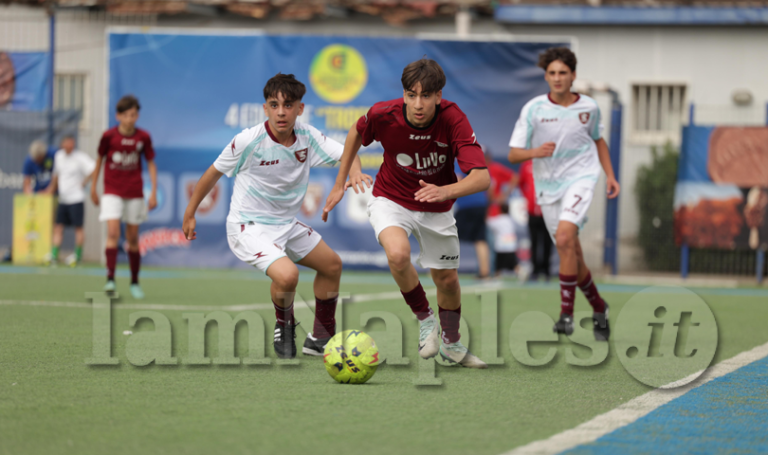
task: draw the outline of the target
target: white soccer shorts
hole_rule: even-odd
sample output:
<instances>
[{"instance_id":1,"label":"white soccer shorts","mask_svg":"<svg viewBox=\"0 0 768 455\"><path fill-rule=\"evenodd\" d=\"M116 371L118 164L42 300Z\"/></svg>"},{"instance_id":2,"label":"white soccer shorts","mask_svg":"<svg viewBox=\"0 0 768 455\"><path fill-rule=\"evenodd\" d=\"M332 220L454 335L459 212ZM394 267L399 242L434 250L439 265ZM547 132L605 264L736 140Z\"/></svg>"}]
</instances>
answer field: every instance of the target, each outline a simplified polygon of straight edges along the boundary
<instances>
[{"instance_id":1,"label":"white soccer shorts","mask_svg":"<svg viewBox=\"0 0 768 455\"><path fill-rule=\"evenodd\" d=\"M242 261L251 265L266 273L270 265L275 261L283 257L287 257L294 262L298 262L309 254L321 241L322 237L309 226L295 219L291 223L283 225L265 225L252 222L243 224L227 223L227 233L228 243L232 252Z\"/></svg>"},{"instance_id":2,"label":"white soccer shorts","mask_svg":"<svg viewBox=\"0 0 768 455\"><path fill-rule=\"evenodd\" d=\"M555 237L558 225L560 221L566 221L575 224L581 230L588 220L586 215L594 194L594 183L589 183L577 182L567 189L562 198L550 204L545 204L541 205L542 215L549 233L554 243L556 244Z\"/></svg>"},{"instance_id":3,"label":"white soccer shorts","mask_svg":"<svg viewBox=\"0 0 768 455\"><path fill-rule=\"evenodd\" d=\"M122 198L116 195L110 194L105 194L101 197L100 204L100 212L99 221L116 220L121 220L127 224L138 225L142 224L147 218L148 209L144 198Z\"/></svg>"},{"instance_id":4,"label":"white soccer shorts","mask_svg":"<svg viewBox=\"0 0 768 455\"><path fill-rule=\"evenodd\" d=\"M459 265L459 244L458 233L455 220L451 212L422 212L409 210L383 197L372 197L368 204L368 212L369 220L374 229L377 241L381 232L386 228L395 226L404 229L407 235L413 234L420 246L420 254L417 261L418 265L425 268L440 269L457 269Z\"/></svg>"}]
</instances>

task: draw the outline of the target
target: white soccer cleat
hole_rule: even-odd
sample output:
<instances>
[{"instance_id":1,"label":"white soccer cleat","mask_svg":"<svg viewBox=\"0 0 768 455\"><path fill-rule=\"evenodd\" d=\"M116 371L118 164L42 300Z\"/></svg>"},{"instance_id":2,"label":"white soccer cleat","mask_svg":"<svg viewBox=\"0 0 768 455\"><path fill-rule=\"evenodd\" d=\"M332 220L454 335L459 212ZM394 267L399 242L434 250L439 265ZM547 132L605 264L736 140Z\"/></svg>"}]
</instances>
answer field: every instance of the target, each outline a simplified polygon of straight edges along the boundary
<instances>
[{"instance_id":1,"label":"white soccer cleat","mask_svg":"<svg viewBox=\"0 0 768 455\"><path fill-rule=\"evenodd\" d=\"M434 357L437 355L439 348L439 330L437 321L434 316L431 316L419 322L420 326L419 347L419 354L422 358L427 359Z\"/></svg>"},{"instance_id":2,"label":"white soccer cleat","mask_svg":"<svg viewBox=\"0 0 768 455\"><path fill-rule=\"evenodd\" d=\"M485 369L489 366L470 352L468 350L460 341L451 344L441 343L439 350L442 358L451 363L456 363L468 368Z\"/></svg>"}]
</instances>

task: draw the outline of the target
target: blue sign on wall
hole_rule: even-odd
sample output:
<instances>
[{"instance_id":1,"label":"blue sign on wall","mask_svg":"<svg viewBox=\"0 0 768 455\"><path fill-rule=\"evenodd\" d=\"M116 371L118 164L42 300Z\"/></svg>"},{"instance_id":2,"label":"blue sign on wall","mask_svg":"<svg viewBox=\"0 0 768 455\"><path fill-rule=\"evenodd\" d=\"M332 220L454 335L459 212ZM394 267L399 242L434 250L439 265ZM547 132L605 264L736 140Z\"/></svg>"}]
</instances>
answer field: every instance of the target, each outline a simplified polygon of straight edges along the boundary
<instances>
[{"instance_id":1,"label":"blue sign on wall","mask_svg":"<svg viewBox=\"0 0 768 455\"><path fill-rule=\"evenodd\" d=\"M441 64L448 78L442 97L457 103L468 117L480 142L488 146L499 159L505 159L512 129L525 101L548 90L541 71L536 66L538 54L555 43L530 43L437 41L402 38L370 38L313 36L223 35L180 35L145 33L110 33L109 38L109 120L114 126L114 105L121 96L131 93L139 98L142 106L139 126L152 133L159 172L171 175L174 181L163 185L164 204L176 204L161 216L151 216L143 231L146 237L145 262L153 264L227 267L241 265L227 247L224 225L233 182L223 179L205 205L205 213L198 214L197 240L188 245L167 230L180 230L183 213L193 184L239 131L265 121L262 90L267 80L278 73L293 74L307 86L304 114L301 119L343 143L350 126L376 102L402 97L401 74L405 65L426 55ZM366 196L347 195L326 224L320 221L322 207L336 175L336 168L317 168L312 170L308 192L299 219L313 226L341 256L347 266L386 268L386 259L366 219ZM361 152L366 173L375 174L381 161L381 148L374 144ZM474 267L474 254L464 255L461 268Z\"/></svg>"}]
</instances>

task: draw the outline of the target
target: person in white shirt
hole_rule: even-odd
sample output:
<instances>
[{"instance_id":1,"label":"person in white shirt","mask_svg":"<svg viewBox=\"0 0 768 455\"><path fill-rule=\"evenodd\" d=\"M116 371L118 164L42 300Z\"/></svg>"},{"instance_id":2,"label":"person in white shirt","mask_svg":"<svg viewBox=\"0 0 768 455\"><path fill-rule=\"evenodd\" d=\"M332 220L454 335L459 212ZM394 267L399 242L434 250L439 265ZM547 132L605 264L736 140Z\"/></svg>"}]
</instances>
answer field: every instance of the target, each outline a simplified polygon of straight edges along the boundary
<instances>
[{"instance_id":1,"label":"person in white shirt","mask_svg":"<svg viewBox=\"0 0 768 455\"><path fill-rule=\"evenodd\" d=\"M543 218L560 256L561 312L560 318L553 328L555 332L570 335L573 331L573 312L576 284L581 289L593 308L594 333L597 340L607 341L610 334L608 323L608 306L599 294L584 260L578 236L579 230L586 221L586 213L593 196L594 188L602 169L606 173L607 198L616 198L621 188L614 175L607 144L602 137L599 108L592 98L572 92L571 88L576 76L576 56L570 49L562 47L549 49L540 55L539 65L544 71L550 90L548 94L535 97L524 106L514 129L510 143L509 159L513 164L532 159L537 202L541 207Z\"/></svg>"},{"instance_id":2,"label":"person in white shirt","mask_svg":"<svg viewBox=\"0 0 768 455\"><path fill-rule=\"evenodd\" d=\"M516 271L518 266L517 249L517 237L515 233L515 224L509 212L509 206L506 202L499 206L500 213L486 221L487 225L493 233L494 237L494 248L495 254L496 276L500 275L504 271Z\"/></svg>"},{"instance_id":3,"label":"person in white shirt","mask_svg":"<svg viewBox=\"0 0 768 455\"><path fill-rule=\"evenodd\" d=\"M74 136L66 136L61 143L61 149L55 153L54 158L52 181L45 193L52 194L58 190L58 203L52 241L53 244L49 262L53 265L57 263L65 227L72 226L75 230L75 252L66 260L69 265L74 266L82 260L82 248L84 241L84 231L83 227L85 194L84 188L90 181L95 168L95 160L84 152L75 149L76 144Z\"/></svg>"},{"instance_id":4,"label":"person in white shirt","mask_svg":"<svg viewBox=\"0 0 768 455\"><path fill-rule=\"evenodd\" d=\"M296 354L293 299L299 278L297 263L317 271L314 286L316 309L313 331L308 334L302 353L322 357L326 344L335 333L335 311L338 295L342 265L341 259L312 228L296 219L307 191L310 168L322 165L334 165L342 158L343 146L311 126L296 121L305 106L301 101L306 91L305 86L292 75L277 74L267 82L264 91L266 122L242 131L226 146L217 159L196 184L184 216L183 229L187 239L195 240L195 211L223 174L235 179L227 225L227 233L230 249L240 259L266 273L272 279L271 294L276 313L274 341L275 350L279 358L294 358ZM373 179L362 173L359 157L354 163L347 187L364 192L364 182L370 189Z\"/></svg>"}]
</instances>

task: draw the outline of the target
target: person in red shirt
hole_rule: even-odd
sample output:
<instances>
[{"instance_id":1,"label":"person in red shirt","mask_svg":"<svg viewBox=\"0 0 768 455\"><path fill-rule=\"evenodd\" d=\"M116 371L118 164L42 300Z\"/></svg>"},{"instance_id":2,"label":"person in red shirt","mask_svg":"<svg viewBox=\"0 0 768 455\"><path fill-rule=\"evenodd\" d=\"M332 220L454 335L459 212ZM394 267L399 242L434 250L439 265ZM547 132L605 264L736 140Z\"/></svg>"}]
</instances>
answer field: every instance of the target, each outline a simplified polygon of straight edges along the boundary
<instances>
[{"instance_id":1,"label":"person in red shirt","mask_svg":"<svg viewBox=\"0 0 768 455\"><path fill-rule=\"evenodd\" d=\"M531 276L534 280L543 275L548 282L550 277L550 262L552 243L551 238L545 224L541 209L536 200L535 186L533 176L533 160L527 160L522 163L519 170L519 179L518 184L520 189L527 201L528 211L529 217L528 218L529 232L531 240L531 257L533 264L533 271Z\"/></svg>"},{"instance_id":2,"label":"person in red shirt","mask_svg":"<svg viewBox=\"0 0 768 455\"><path fill-rule=\"evenodd\" d=\"M323 219L343 197L345 184L354 159L361 145L379 141L384 149L383 163L376 178L368 208L369 217L378 241L385 250L391 272L406 302L420 321L419 353L422 358L431 358L440 353L446 360L473 368L487 368L486 364L468 351L459 340L461 293L458 279L459 241L455 220L450 211L456 198L489 189L490 180L481 149L467 118L455 103L442 99L442 91L446 81L442 68L435 61L424 58L407 65L402 73L403 98L376 103L349 131L336 182L327 199ZM437 290L442 344L439 340L437 321L430 307L416 270L411 263L410 233L415 236L420 246L419 265L430 269ZM454 161L467 176L459 182L454 171Z\"/></svg>"},{"instance_id":3,"label":"person in red shirt","mask_svg":"<svg viewBox=\"0 0 768 455\"><path fill-rule=\"evenodd\" d=\"M126 223L126 236L131 274L130 292L135 299L145 298L138 281L140 265L139 240L139 225L147 218L147 207L150 211L156 207L157 170L154 160L155 155L150 135L145 131L134 126L138 120L140 106L137 98L129 94L120 99L116 106L116 118L119 124L105 132L101 137L91 191L91 198L94 204L101 207L99 220L107 223L106 259L107 269L107 282L104 288L105 292L114 292L116 288L114 278L117 255L117 249L120 236L121 221ZM148 200L148 207L144 200L141 161L142 155L146 161L151 183L151 193ZM97 184L102 164L104 164L104 193L100 201L97 191Z\"/></svg>"},{"instance_id":4,"label":"person in red shirt","mask_svg":"<svg viewBox=\"0 0 768 455\"><path fill-rule=\"evenodd\" d=\"M501 214L500 206L504 204L508 204L510 195L517 183L517 177L514 171L504 165L494 161L490 152L486 150L485 157L491 180L491 186L489 190L489 198L490 202L488 212L488 219Z\"/></svg>"}]
</instances>

